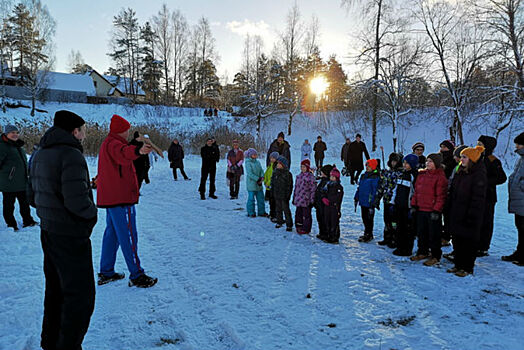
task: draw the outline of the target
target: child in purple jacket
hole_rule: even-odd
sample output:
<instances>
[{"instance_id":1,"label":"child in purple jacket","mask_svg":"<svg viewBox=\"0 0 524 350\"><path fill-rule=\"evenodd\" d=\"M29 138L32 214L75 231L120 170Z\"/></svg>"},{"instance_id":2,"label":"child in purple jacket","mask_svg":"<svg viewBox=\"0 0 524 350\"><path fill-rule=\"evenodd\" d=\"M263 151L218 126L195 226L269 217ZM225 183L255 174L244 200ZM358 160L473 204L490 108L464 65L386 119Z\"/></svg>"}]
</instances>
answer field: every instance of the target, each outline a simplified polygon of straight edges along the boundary
<instances>
[{"instance_id":1,"label":"child in purple jacket","mask_svg":"<svg viewBox=\"0 0 524 350\"><path fill-rule=\"evenodd\" d=\"M312 226L312 220L311 211L314 201L316 186L315 177L311 171L309 159L304 159L301 163L301 173L297 175L293 197L293 204L297 207L296 209L295 220L297 233L302 234L309 234Z\"/></svg>"}]
</instances>

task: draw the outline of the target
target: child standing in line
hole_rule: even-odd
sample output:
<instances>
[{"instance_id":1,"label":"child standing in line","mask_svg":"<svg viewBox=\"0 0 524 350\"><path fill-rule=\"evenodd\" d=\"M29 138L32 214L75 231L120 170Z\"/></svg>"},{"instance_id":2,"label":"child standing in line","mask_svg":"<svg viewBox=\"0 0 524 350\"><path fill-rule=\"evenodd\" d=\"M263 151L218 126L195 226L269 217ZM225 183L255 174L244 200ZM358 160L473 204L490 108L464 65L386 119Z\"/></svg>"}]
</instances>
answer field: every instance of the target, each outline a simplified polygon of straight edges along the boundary
<instances>
[{"instance_id":1,"label":"child standing in line","mask_svg":"<svg viewBox=\"0 0 524 350\"><path fill-rule=\"evenodd\" d=\"M448 187L448 181L441 165L442 161L442 155L435 153L428 155L426 162L426 169L420 169L415 186L415 191L411 201L412 211L416 210L417 222L418 250L416 255L411 257L412 262L427 259L424 263L425 266L432 266L439 263L442 254L441 247L441 214L444 208Z\"/></svg>"},{"instance_id":2,"label":"child standing in line","mask_svg":"<svg viewBox=\"0 0 524 350\"><path fill-rule=\"evenodd\" d=\"M245 152L246 162L245 160L246 174L246 181L248 193L247 208L247 213L249 217L256 217L255 210L255 197L257 202L258 212L258 216L268 217L265 211L265 205L264 196L262 188L262 183L265 176L260 163L257 158L258 155L256 149L250 148Z\"/></svg>"},{"instance_id":3,"label":"child standing in line","mask_svg":"<svg viewBox=\"0 0 524 350\"><path fill-rule=\"evenodd\" d=\"M293 223L292 217L289 205L289 201L293 190L293 179L291 174L288 169L289 165L288 159L280 155L277 160L277 164L276 168L273 172L271 179L271 183L272 193L275 200L276 214L277 222L275 227L278 228L282 227L284 223L284 214L285 216L286 231L290 232L292 231Z\"/></svg>"},{"instance_id":4,"label":"child standing in line","mask_svg":"<svg viewBox=\"0 0 524 350\"><path fill-rule=\"evenodd\" d=\"M276 167L277 163L277 159L279 156L278 152L272 152L269 157L270 157L270 163L266 170L264 174L264 183L266 188L265 199L267 201L269 201L269 206L270 210L269 217L272 222L276 222L276 213L275 202L274 198L272 194L271 185L271 179L273 172Z\"/></svg>"},{"instance_id":5,"label":"child standing in line","mask_svg":"<svg viewBox=\"0 0 524 350\"><path fill-rule=\"evenodd\" d=\"M322 202L324 206L324 219L327 237L323 240L328 243L338 244L340 236L340 228L339 224L341 215L341 206L344 193L343 188L340 182L340 171L335 167L331 170L329 181L324 186Z\"/></svg>"},{"instance_id":6,"label":"child standing in line","mask_svg":"<svg viewBox=\"0 0 524 350\"><path fill-rule=\"evenodd\" d=\"M378 189L381 181L378 169L378 160L374 159L369 159L366 163L366 172L361 177L359 181L359 185L354 197L355 205L360 205L362 218L365 228L364 234L357 241L366 243L371 241L373 238L373 233L375 209L379 209L380 198L378 194Z\"/></svg>"},{"instance_id":7,"label":"child standing in line","mask_svg":"<svg viewBox=\"0 0 524 350\"><path fill-rule=\"evenodd\" d=\"M383 169L381 176L381 184L379 188L379 197L383 197L384 209L384 229L383 240L378 242L379 245L386 245L391 248L396 248L395 236L396 226L394 222L394 204L392 200L395 189L397 185L397 179L401 176L402 170L402 161L403 155L398 153L390 153L387 164L390 169Z\"/></svg>"},{"instance_id":8,"label":"child standing in line","mask_svg":"<svg viewBox=\"0 0 524 350\"><path fill-rule=\"evenodd\" d=\"M410 213L411 204L410 203L414 190L414 186L418 173L416 169L419 159L415 154L409 154L403 158L403 169L400 176L397 180L397 184L391 202L394 203L394 211L393 222L396 223L396 231L395 239L397 247L393 252L394 255L401 256L411 256L413 248L415 233L414 219L412 213Z\"/></svg>"},{"instance_id":9,"label":"child standing in line","mask_svg":"<svg viewBox=\"0 0 524 350\"><path fill-rule=\"evenodd\" d=\"M311 209L314 202L316 187L315 177L311 171L310 166L310 159L304 159L301 163L301 172L298 176L297 174L292 204L296 206L295 220L296 230L298 234L309 234L311 230L312 224Z\"/></svg>"},{"instance_id":10,"label":"child standing in line","mask_svg":"<svg viewBox=\"0 0 524 350\"><path fill-rule=\"evenodd\" d=\"M319 170L320 176L320 181L316 189L315 194L314 204L316 211L316 216L319 229L319 232L316 237L322 240L326 241L328 238L327 230L324 217L325 206L321 199L327 194L327 184L330 180L330 174L334 166L329 165L325 165Z\"/></svg>"}]
</instances>

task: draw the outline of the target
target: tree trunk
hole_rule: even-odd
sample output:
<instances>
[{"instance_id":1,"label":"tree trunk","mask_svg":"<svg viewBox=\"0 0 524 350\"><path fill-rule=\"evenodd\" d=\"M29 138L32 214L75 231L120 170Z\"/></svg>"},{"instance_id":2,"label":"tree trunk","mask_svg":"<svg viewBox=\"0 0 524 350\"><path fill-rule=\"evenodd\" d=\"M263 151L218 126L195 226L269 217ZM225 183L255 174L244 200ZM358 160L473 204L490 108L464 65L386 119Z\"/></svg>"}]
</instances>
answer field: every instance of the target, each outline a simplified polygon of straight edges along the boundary
<instances>
[{"instance_id":1,"label":"tree trunk","mask_svg":"<svg viewBox=\"0 0 524 350\"><path fill-rule=\"evenodd\" d=\"M259 114L257 114L256 120L257 124L256 129L256 141L258 142L260 140L261 124L261 115Z\"/></svg>"},{"instance_id":2,"label":"tree trunk","mask_svg":"<svg viewBox=\"0 0 524 350\"><path fill-rule=\"evenodd\" d=\"M378 0L378 4L376 25L375 38L375 63L374 61L375 69L374 80L377 81L379 77L380 53L380 28L382 9L382 0ZM372 108L373 108L372 115L372 151L376 151L377 147L377 116L378 102L378 98L377 94L378 92L376 87L374 87L373 96L374 94Z\"/></svg>"},{"instance_id":3,"label":"tree trunk","mask_svg":"<svg viewBox=\"0 0 524 350\"><path fill-rule=\"evenodd\" d=\"M32 94L32 108L30 114L33 118L35 116L35 112L36 106L35 107L36 101L35 103L36 97L34 91Z\"/></svg>"},{"instance_id":4,"label":"tree trunk","mask_svg":"<svg viewBox=\"0 0 524 350\"><path fill-rule=\"evenodd\" d=\"M293 111L292 114L291 112L289 116L288 129L288 136L290 136L292 132L292 123L294 115Z\"/></svg>"}]
</instances>

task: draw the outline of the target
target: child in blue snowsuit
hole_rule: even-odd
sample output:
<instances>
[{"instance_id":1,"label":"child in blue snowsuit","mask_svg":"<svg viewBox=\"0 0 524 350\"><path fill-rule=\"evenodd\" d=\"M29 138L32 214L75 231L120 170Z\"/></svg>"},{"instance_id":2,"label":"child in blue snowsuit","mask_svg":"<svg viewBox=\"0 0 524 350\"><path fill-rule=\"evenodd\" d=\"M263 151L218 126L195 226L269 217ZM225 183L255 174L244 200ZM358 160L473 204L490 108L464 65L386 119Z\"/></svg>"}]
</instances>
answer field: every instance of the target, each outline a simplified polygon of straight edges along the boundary
<instances>
[{"instance_id":1,"label":"child in blue snowsuit","mask_svg":"<svg viewBox=\"0 0 524 350\"><path fill-rule=\"evenodd\" d=\"M366 162L366 172L361 177L359 181L359 185L354 197L355 205L359 204L361 207L361 212L362 218L365 228L364 234L357 240L360 242L370 242L373 238L373 230L375 209L379 209L380 198L378 191L381 179L379 170L378 169L378 160L374 159L371 159Z\"/></svg>"},{"instance_id":2,"label":"child in blue snowsuit","mask_svg":"<svg viewBox=\"0 0 524 350\"><path fill-rule=\"evenodd\" d=\"M256 149L250 148L244 153L245 157L246 183L248 192L247 209L247 213L249 217L256 217L255 210L255 199L256 197L258 216L268 217L265 211L265 200L262 186L264 178L264 172L257 158L258 155Z\"/></svg>"}]
</instances>

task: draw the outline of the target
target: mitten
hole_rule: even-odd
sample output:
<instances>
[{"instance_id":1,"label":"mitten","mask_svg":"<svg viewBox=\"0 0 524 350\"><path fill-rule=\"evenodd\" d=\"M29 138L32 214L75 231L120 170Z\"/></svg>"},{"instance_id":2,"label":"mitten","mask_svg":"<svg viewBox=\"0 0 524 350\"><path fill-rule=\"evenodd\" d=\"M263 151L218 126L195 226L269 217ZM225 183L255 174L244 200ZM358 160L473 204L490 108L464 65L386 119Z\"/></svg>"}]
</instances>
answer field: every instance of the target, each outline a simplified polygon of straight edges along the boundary
<instances>
[{"instance_id":1,"label":"mitten","mask_svg":"<svg viewBox=\"0 0 524 350\"><path fill-rule=\"evenodd\" d=\"M257 185L261 186L263 181L263 177L260 177L257 182Z\"/></svg>"},{"instance_id":2,"label":"mitten","mask_svg":"<svg viewBox=\"0 0 524 350\"><path fill-rule=\"evenodd\" d=\"M327 198L322 198L322 202L327 206L329 206L330 202Z\"/></svg>"},{"instance_id":3,"label":"mitten","mask_svg":"<svg viewBox=\"0 0 524 350\"><path fill-rule=\"evenodd\" d=\"M436 221L440 220L440 213L435 211L430 214L430 218L432 221Z\"/></svg>"}]
</instances>

